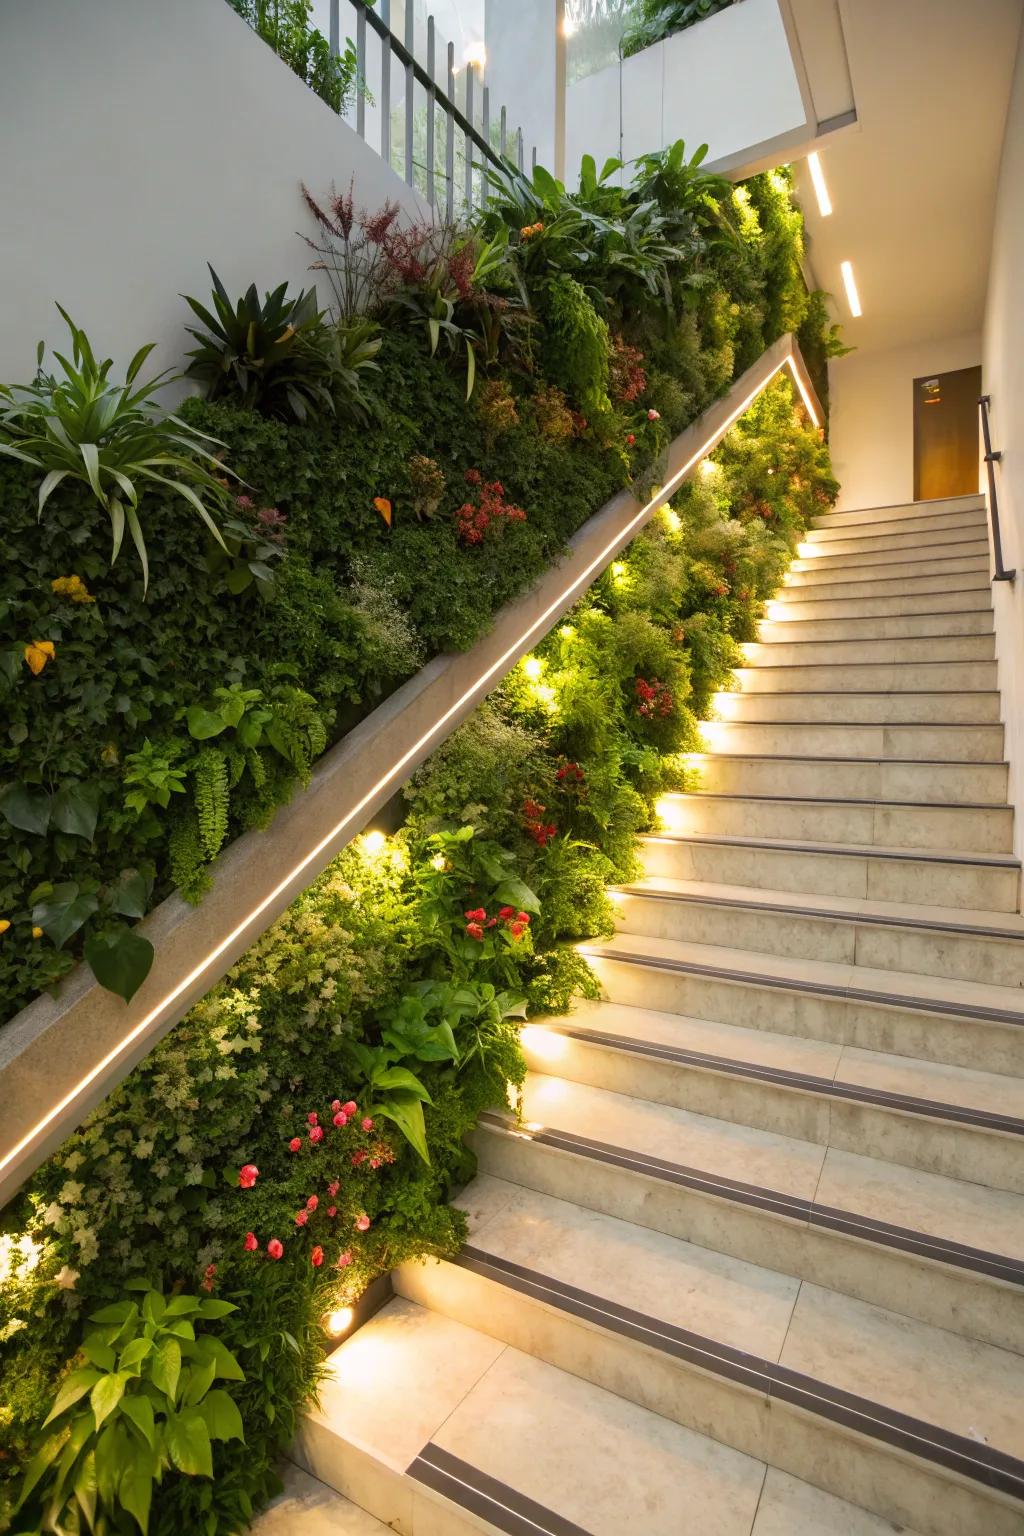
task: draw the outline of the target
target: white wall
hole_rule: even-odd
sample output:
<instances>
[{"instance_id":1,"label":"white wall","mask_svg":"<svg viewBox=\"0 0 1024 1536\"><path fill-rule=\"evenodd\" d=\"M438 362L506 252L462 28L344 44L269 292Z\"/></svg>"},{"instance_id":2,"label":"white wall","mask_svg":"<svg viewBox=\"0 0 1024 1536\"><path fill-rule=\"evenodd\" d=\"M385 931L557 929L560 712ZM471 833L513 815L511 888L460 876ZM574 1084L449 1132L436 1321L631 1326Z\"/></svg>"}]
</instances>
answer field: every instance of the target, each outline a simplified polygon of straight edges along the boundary
<instances>
[{"instance_id":1,"label":"white wall","mask_svg":"<svg viewBox=\"0 0 1024 1536\"><path fill-rule=\"evenodd\" d=\"M315 194L327 194L332 178L343 189L354 174L357 201L374 209L389 196L417 208L418 201L371 150L220 0L91 0L33 0L31 5L0 4L0 232L0 381L21 382L33 374L37 339L63 343L67 334L53 304L58 298L102 353L123 364L144 341L158 341L153 369L180 365L189 341L182 328L190 313L178 294L209 295L208 259L232 293L255 281L261 292L287 279L293 287L308 285L310 254L295 232L312 228L298 185L304 179Z\"/></svg>"},{"instance_id":2,"label":"white wall","mask_svg":"<svg viewBox=\"0 0 1024 1536\"><path fill-rule=\"evenodd\" d=\"M995 470L1005 565L1018 571L1015 583L993 583L998 661L1011 776L1009 797L1016 808L1015 841L1018 854L1024 856L1024 290L1024 38L1022 34L1009 110L998 188L989 285L984 328L983 387L991 396L992 444L1004 454Z\"/></svg>"},{"instance_id":3,"label":"white wall","mask_svg":"<svg viewBox=\"0 0 1024 1536\"><path fill-rule=\"evenodd\" d=\"M777 0L746 0L623 61L621 73L622 155L628 160L684 137L692 151L705 141L709 146L708 164L729 159L806 124L807 117ZM615 65L571 84L566 90L566 169L571 180L585 151L593 154L599 166L606 157L620 154L620 69Z\"/></svg>"},{"instance_id":4,"label":"white wall","mask_svg":"<svg viewBox=\"0 0 1024 1536\"><path fill-rule=\"evenodd\" d=\"M841 484L839 509L897 504L913 500L913 380L924 375L979 365L982 357L981 337L972 335L948 337L886 351L856 351L830 364L830 442L834 471Z\"/></svg>"}]
</instances>

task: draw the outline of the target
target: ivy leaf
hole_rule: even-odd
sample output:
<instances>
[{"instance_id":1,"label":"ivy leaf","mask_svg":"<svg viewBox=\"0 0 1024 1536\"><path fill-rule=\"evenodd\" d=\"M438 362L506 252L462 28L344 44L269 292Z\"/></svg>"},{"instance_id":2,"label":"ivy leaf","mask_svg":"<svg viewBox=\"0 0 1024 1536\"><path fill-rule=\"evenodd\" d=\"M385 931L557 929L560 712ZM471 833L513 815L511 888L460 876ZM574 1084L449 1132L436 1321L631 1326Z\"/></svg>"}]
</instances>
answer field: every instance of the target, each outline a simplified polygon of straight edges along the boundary
<instances>
[{"instance_id":1,"label":"ivy leaf","mask_svg":"<svg viewBox=\"0 0 1024 1536\"><path fill-rule=\"evenodd\" d=\"M225 1441L236 1439L244 1443L243 1422L237 1404L223 1388L210 1391L202 1403L199 1410L207 1426L211 1440Z\"/></svg>"},{"instance_id":2,"label":"ivy leaf","mask_svg":"<svg viewBox=\"0 0 1024 1536\"><path fill-rule=\"evenodd\" d=\"M221 713L211 711L200 705L191 705L186 711L186 719L190 735L197 740L208 740L222 733L227 727L227 722Z\"/></svg>"},{"instance_id":3,"label":"ivy leaf","mask_svg":"<svg viewBox=\"0 0 1024 1536\"><path fill-rule=\"evenodd\" d=\"M155 951L151 942L131 929L123 928L116 931L94 935L87 940L85 946L85 957L99 984L129 1002L147 977L152 965Z\"/></svg>"},{"instance_id":4,"label":"ivy leaf","mask_svg":"<svg viewBox=\"0 0 1024 1536\"><path fill-rule=\"evenodd\" d=\"M57 947L61 948L97 910L98 902L94 895L82 893L74 882L65 882L53 888L52 896L47 900L36 904L32 910L32 922L40 927Z\"/></svg>"},{"instance_id":5,"label":"ivy leaf","mask_svg":"<svg viewBox=\"0 0 1024 1536\"><path fill-rule=\"evenodd\" d=\"M198 1410L192 1409L185 1413L170 1417L165 1428L165 1444L172 1461L180 1471L189 1475L212 1477L212 1457L210 1435L206 1422Z\"/></svg>"},{"instance_id":6,"label":"ivy leaf","mask_svg":"<svg viewBox=\"0 0 1024 1536\"><path fill-rule=\"evenodd\" d=\"M0 798L0 813L12 827L38 835L44 835L49 825L52 803L51 796L44 790L31 790L20 783L9 787Z\"/></svg>"},{"instance_id":7,"label":"ivy leaf","mask_svg":"<svg viewBox=\"0 0 1024 1536\"><path fill-rule=\"evenodd\" d=\"M122 916L139 919L145 915L151 894L152 882L138 870L123 870L120 875L117 883L112 889L110 900L110 910Z\"/></svg>"},{"instance_id":8,"label":"ivy leaf","mask_svg":"<svg viewBox=\"0 0 1024 1536\"><path fill-rule=\"evenodd\" d=\"M88 842L93 841L99 812L99 790L97 785L72 782L62 786L54 797L52 805L52 822L57 829L67 834L83 838Z\"/></svg>"}]
</instances>

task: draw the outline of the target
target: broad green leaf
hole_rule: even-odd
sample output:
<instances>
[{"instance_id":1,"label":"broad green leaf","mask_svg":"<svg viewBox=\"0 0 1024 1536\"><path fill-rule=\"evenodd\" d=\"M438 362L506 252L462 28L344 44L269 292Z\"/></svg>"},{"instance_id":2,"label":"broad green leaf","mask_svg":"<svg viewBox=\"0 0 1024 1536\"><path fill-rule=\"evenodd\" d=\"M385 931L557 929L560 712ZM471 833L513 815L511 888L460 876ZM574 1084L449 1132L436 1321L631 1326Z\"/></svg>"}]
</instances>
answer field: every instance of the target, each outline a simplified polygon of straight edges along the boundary
<instances>
[{"instance_id":1,"label":"broad green leaf","mask_svg":"<svg viewBox=\"0 0 1024 1536\"><path fill-rule=\"evenodd\" d=\"M214 1320L222 1318L237 1310L237 1305L217 1298L204 1298L200 1303L197 1316L204 1320ZM236 1170L232 1166L232 1183L237 1184Z\"/></svg>"},{"instance_id":2,"label":"broad green leaf","mask_svg":"<svg viewBox=\"0 0 1024 1536\"><path fill-rule=\"evenodd\" d=\"M43 1428L90 1391L100 1378L100 1372L91 1366L72 1371L62 1382L53 1406L44 1423Z\"/></svg>"},{"instance_id":3,"label":"broad green leaf","mask_svg":"<svg viewBox=\"0 0 1024 1536\"><path fill-rule=\"evenodd\" d=\"M152 1498L153 1474L148 1468L139 1464L135 1464L126 1469L122 1477L118 1492L120 1502L126 1511L136 1519L144 1536L148 1534L148 1522Z\"/></svg>"},{"instance_id":4,"label":"broad green leaf","mask_svg":"<svg viewBox=\"0 0 1024 1536\"><path fill-rule=\"evenodd\" d=\"M44 1442L26 1468L20 1494L20 1504L24 1502L33 1489L60 1453L64 1444L64 1433L57 1433Z\"/></svg>"},{"instance_id":5,"label":"broad green leaf","mask_svg":"<svg viewBox=\"0 0 1024 1536\"><path fill-rule=\"evenodd\" d=\"M467 402L472 395L475 382L476 366L475 351L471 342L467 339L466 345L467 355L467 367L466 397Z\"/></svg>"},{"instance_id":6,"label":"broad green leaf","mask_svg":"<svg viewBox=\"0 0 1024 1536\"><path fill-rule=\"evenodd\" d=\"M69 882L55 887L51 899L36 904L32 909L32 922L40 927L57 947L61 948L83 925L96 912L98 905L97 898L91 894L80 894L76 884Z\"/></svg>"},{"instance_id":7,"label":"broad green leaf","mask_svg":"<svg viewBox=\"0 0 1024 1536\"><path fill-rule=\"evenodd\" d=\"M0 813L12 827L38 835L44 835L49 825L52 806L51 796L46 791L33 789L20 784L13 784L0 797Z\"/></svg>"},{"instance_id":8,"label":"broad green leaf","mask_svg":"<svg viewBox=\"0 0 1024 1536\"><path fill-rule=\"evenodd\" d=\"M91 1332L82 1342L81 1349L89 1363L106 1372L112 1372L117 1368L118 1362L113 1349L101 1337L98 1332Z\"/></svg>"},{"instance_id":9,"label":"broad green leaf","mask_svg":"<svg viewBox=\"0 0 1024 1536\"><path fill-rule=\"evenodd\" d=\"M199 1298L188 1295L172 1296L168 1301L163 1315L164 1319L174 1317L191 1316L199 1311L200 1303Z\"/></svg>"},{"instance_id":10,"label":"broad green leaf","mask_svg":"<svg viewBox=\"0 0 1024 1536\"><path fill-rule=\"evenodd\" d=\"M155 1447L156 1436L153 1405L149 1397L140 1392L126 1394L121 1403L121 1412L143 1436L150 1448Z\"/></svg>"},{"instance_id":11,"label":"broad green leaf","mask_svg":"<svg viewBox=\"0 0 1024 1536\"><path fill-rule=\"evenodd\" d=\"M197 1409L190 1409L184 1413L172 1416L167 1422L165 1433L165 1444L172 1461L179 1470L189 1475L213 1477L210 1435L205 1420Z\"/></svg>"},{"instance_id":12,"label":"broad green leaf","mask_svg":"<svg viewBox=\"0 0 1024 1536\"><path fill-rule=\"evenodd\" d=\"M132 929L124 928L115 931L94 935L87 940L84 949L86 959L101 985L129 1002L147 977L153 963L154 951L152 943Z\"/></svg>"},{"instance_id":13,"label":"broad green leaf","mask_svg":"<svg viewBox=\"0 0 1024 1536\"><path fill-rule=\"evenodd\" d=\"M375 1092L387 1092L396 1090L410 1093L419 1100L431 1103L429 1092L418 1078L406 1068L395 1066L374 1073L372 1085Z\"/></svg>"},{"instance_id":14,"label":"broad green leaf","mask_svg":"<svg viewBox=\"0 0 1024 1536\"><path fill-rule=\"evenodd\" d=\"M121 1352L118 1362L118 1368L125 1371L137 1366L148 1356L153 1347L152 1341L145 1338L136 1338L131 1340Z\"/></svg>"},{"instance_id":15,"label":"broad green leaf","mask_svg":"<svg viewBox=\"0 0 1024 1536\"><path fill-rule=\"evenodd\" d=\"M129 1300L123 1300L108 1305L89 1315L89 1320L103 1325L116 1324L123 1324L134 1313L138 1310L136 1304ZM125 1282L125 1288L133 1289L148 1288L148 1282L142 1281L137 1284L130 1282Z\"/></svg>"},{"instance_id":16,"label":"broad green leaf","mask_svg":"<svg viewBox=\"0 0 1024 1536\"><path fill-rule=\"evenodd\" d=\"M390 1120L396 1125L425 1164L430 1165L430 1158L427 1145L422 1102L411 1094L404 1098L396 1092L376 1105L378 1114Z\"/></svg>"},{"instance_id":17,"label":"broad green leaf","mask_svg":"<svg viewBox=\"0 0 1024 1536\"><path fill-rule=\"evenodd\" d=\"M505 876L495 890L495 898L504 904L515 906L532 914L538 914L542 908L539 898L523 881L513 876Z\"/></svg>"},{"instance_id":18,"label":"broad green leaf","mask_svg":"<svg viewBox=\"0 0 1024 1536\"><path fill-rule=\"evenodd\" d=\"M134 870L121 871L117 884L112 888L109 903L111 911L126 917L138 919L145 915L148 905L151 892L151 883L144 875Z\"/></svg>"},{"instance_id":19,"label":"broad green leaf","mask_svg":"<svg viewBox=\"0 0 1024 1536\"><path fill-rule=\"evenodd\" d=\"M173 1402L176 1398L181 1369L181 1348L178 1340L172 1337L164 1340L154 1351L148 1362L149 1375L154 1385Z\"/></svg>"},{"instance_id":20,"label":"broad green leaf","mask_svg":"<svg viewBox=\"0 0 1024 1536\"><path fill-rule=\"evenodd\" d=\"M200 705L192 705L186 711L186 720L190 735L197 740L208 740L222 733L228 726L228 722L222 713L212 711Z\"/></svg>"},{"instance_id":21,"label":"broad green leaf","mask_svg":"<svg viewBox=\"0 0 1024 1536\"><path fill-rule=\"evenodd\" d=\"M67 783L60 788L53 799L51 813L53 825L59 830L91 842L94 836L98 817L100 795L98 785L83 783Z\"/></svg>"},{"instance_id":22,"label":"broad green leaf","mask_svg":"<svg viewBox=\"0 0 1024 1536\"><path fill-rule=\"evenodd\" d=\"M95 1444L95 1467L96 1483L101 1498L108 1506L115 1501L119 1484L124 1471L129 1464L135 1445L120 1421L110 1421L101 1431Z\"/></svg>"},{"instance_id":23,"label":"broad green leaf","mask_svg":"<svg viewBox=\"0 0 1024 1536\"><path fill-rule=\"evenodd\" d=\"M197 1358L204 1359L213 1358L216 1364L216 1375L219 1379L245 1381L245 1375L231 1351L215 1335L203 1334L196 1340L195 1351Z\"/></svg>"},{"instance_id":24,"label":"broad green leaf","mask_svg":"<svg viewBox=\"0 0 1024 1536\"><path fill-rule=\"evenodd\" d=\"M191 1407L200 1403L211 1387L216 1374L216 1361L211 1357L198 1364L192 1366L187 1385L182 1394L182 1406Z\"/></svg>"},{"instance_id":25,"label":"broad green leaf","mask_svg":"<svg viewBox=\"0 0 1024 1536\"><path fill-rule=\"evenodd\" d=\"M229 1441L235 1439L245 1442L243 1423L237 1404L223 1388L210 1391L202 1403L200 1410L207 1425L211 1440Z\"/></svg>"},{"instance_id":26,"label":"broad green leaf","mask_svg":"<svg viewBox=\"0 0 1024 1536\"><path fill-rule=\"evenodd\" d=\"M93 1411L98 1428L117 1407L125 1391L126 1377L119 1372L113 1372L102 1377L93 1387L90 1393L90 1405Z\"/></svg>"}]
</instances>

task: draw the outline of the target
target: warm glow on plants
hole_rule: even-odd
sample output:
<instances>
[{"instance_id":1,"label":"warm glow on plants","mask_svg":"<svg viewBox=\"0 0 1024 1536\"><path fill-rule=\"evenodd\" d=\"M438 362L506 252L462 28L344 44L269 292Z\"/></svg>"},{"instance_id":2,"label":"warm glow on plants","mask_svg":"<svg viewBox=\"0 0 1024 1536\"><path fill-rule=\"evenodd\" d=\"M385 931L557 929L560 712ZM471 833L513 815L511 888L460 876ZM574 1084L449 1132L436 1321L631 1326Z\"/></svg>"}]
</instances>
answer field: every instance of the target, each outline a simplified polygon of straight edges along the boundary
<instances>
[{"instance_id":1,"label":"warm glow on plants","mask_svg":"<svg viewBox=\"0 0 1024 1536\"><path fill-rule=\"evenodd\" d=\"M333 1338L339 1338L349 1331L354 1319L354 1309L348 1305L331 1311L325 1319L324 1324L325 1331Z\"/></svg>"},{"instance_id":2,"label":"warm glow on plants","mask_svg":"<svg viewBox=\"0 0 1024 1536\"><path fill-rule=\"evenodd\" d=\"M540 658L531 655L523 659L522 666L525 676L531 681L535 681L541 677L544 667L544 663Z\"/></svg>"},{"instance_id":3,"label":"warm glow on plants","mask_svg":"<svg viewBox=\"0 0 1024 1536\"><path fill-rule=\"evenodd\" d=\"M570 1043L567 1037L545 1027L534 1025L527 1025L520 1032L520 1040L525 1051L547 1063L558 1062L568 1053Z\"/></svg>"},{"instance_id":4,"label":"warm glow on plants","mask_svg":"<svg viewBox=\"0 0 1024 1536\"><path fill-rule=\"evenodd\" d=\"M370 859L378 858L383 852L388 840L386 835L377 829L364 834L360 841L363 852Z\"/></svg>"},{"instance_id":5,"label":"warm glow on plants","mask_svg":"<svg viewBox=\"0 0 1024 1536\"><path fill-rule=\"evenodd\" d=\"M679 533L682 526L681 518L677 512L668 504L664 504L660 509L661 516L664 524L667 530L674 535Z\"/></svg>"}]
</instances>

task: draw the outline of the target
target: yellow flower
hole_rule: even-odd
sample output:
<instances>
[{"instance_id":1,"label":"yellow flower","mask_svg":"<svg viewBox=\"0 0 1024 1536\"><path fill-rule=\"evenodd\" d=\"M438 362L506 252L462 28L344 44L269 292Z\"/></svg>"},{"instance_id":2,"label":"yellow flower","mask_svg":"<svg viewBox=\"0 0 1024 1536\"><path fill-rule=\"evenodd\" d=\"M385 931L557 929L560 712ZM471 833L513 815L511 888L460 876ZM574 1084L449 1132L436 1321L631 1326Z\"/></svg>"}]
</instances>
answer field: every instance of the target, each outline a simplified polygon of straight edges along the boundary
<instances>
[{"instance_id":1,"label":"yellow flower","mask_svg":"<svg viewBox=\"0 0 1024 1536\"><path fill-rule=\"evenodd\" d=\"M392 526L392 505L391 501L383 497L375 497L373 503L375 508L381 516L389 528Z\"/></svg>"},{"instance_id":2,"label":"yellow flower","mask_svg":"<svg viewBox=\"0 0 1024 1536\"><path fill-rule=\"evenodd\" d=\"M45 640L33 641L24 647L24 659L33 675L38 676L49 662L55 658L55 647L52 641Z\"/></svg>"},{"instance_id":3,"label":"yellow flower","mask_svg":"<svg viewBox=\"0 0 1024 1536\"><path fill-rule=\"evenodd\" d=\"M10 929L11 925L10 921L6 919L0 919L0 934L4 933Z\"/></svg>"},{"instance_id":4,"label":"yellow flower","mask_svg":"<svg viewBox=\"0 0 1024 1536\"><path fill-rule=\"evenodd\" d=\"M43 935L43 929L37 925L32 928L32 935L33 939L40 939Z\"/></svg>"},{"instance_id":5,"label":"yellow flower","mask_svg":"<svg viewBox=\"0 0 1024 1536\"><path fill-rule=\"evenodd\" d=\"M68 597L72 601L79 604L95 603L96 599L89 593L83 581L76 573L70 576L55 578L51 583L51 587L55 594Z\"/></svg>"}]
</instances>

